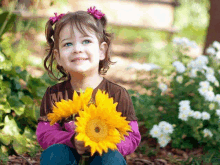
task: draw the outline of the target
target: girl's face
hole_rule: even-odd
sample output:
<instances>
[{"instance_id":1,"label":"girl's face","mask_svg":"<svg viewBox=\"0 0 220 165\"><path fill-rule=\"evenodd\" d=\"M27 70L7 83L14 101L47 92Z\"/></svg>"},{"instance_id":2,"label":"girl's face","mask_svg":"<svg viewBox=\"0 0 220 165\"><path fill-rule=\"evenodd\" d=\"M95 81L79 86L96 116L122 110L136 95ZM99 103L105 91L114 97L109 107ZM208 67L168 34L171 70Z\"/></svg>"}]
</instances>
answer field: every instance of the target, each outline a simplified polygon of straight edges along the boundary
<instances>
[{"instance_id":1,"label":"girl's face","mask_svg":"<svg viewBox=\"0 0 220 165\"><path fill-rule=\"evenodd\" d=\"M99 61L105 59L105 53L107 49L107 43L105 42L101 43L99 47L99 42L95 34L95 32L91 32L87 30L84 31L89 35L84 36L75 26L71 30L71 26L72 25L68 24L64 26L60 32L59 37L59 53L57 49L54 50L55 57L59 65L64 67L63 68L71 75L73 75L77 73L86 73L86 75L91 74L97 74L98 73L99 65ZM83 58L87 60L74 60L77 58Z\"/></svg>"}]
</instances>

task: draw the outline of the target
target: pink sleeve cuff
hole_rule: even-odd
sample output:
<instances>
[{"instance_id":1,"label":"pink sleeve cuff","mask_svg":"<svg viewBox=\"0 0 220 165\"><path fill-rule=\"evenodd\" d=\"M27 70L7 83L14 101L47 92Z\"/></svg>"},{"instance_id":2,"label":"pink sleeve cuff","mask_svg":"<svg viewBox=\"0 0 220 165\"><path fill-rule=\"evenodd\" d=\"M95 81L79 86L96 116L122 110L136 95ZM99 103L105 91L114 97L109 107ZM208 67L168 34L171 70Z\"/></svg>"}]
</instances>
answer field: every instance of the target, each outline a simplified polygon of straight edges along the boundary
<instances>
[{"instance_id":1,"label":"pink sleeve cuff","mask_svg":"<svg viewBox=\"0 0 220 165\"><path fill-rule=\"evenodd\" d=\"M129 155L130 154L134 152L139 145L141 140L141 136L139 130L137 121L131 121L129 124L131 127L133 131L134 132L128 132L129 134L129 136L125 136L125 141L121 140L121 142L117 144L118 150L123 156Z\"/></svg>"},{"instance_id":2,"label":"pink sleeve cuff","mask_svg":"<svg viewBox=\"0 0 220 165\"><path fill-rule=\"evenodd\" d=\"M73 129L71 132L63 131L59 124L57 123L56 123L52 126L51 127L49 122L41 122L43 121L39 122L37 127L36 134L39 145L44 149L46 149L50 146L54 144L64 144L72 148L73 148L73 146L71 140L72 136L76 133L75 132Z\"/></svg>"}]
</instances>

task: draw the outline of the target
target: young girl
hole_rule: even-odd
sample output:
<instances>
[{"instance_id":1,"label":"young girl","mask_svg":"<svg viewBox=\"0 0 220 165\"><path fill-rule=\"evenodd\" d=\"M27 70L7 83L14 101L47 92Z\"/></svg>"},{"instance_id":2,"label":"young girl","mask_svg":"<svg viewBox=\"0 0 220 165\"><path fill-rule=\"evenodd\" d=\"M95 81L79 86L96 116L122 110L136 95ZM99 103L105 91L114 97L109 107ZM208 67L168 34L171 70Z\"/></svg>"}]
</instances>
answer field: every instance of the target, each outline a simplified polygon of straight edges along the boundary
<instances>
[{"instance_id":1,"label":"young girl","mask_svg":"<svg viewBox=\"0 0 220 165\"><path fill-rule=\"evenodd\" d=\"M55 17L50 17L46 25L46 38L50 47L49 52L44 62L44 66L48 72L54 76L57 80L67 80L47 88L41 103L40 112L40 116L36 132L37 139L40 145L44 150L41 156L41 165L74 165L78 164L82 154L86 152L90 153L90 147L84 147L84 142L78 141L75 138L75 130L74 119L71 117L58 122L51 126L47 116L48 113L52 113L52 107L62 99L67 100L72 99L75 90L80 95L80 87L84 92L87 87L93 87L93 92L92 97L95 101L95 96L98 89L106 91L109 95L109 97L113 97L114 103L118 102L116 109L117 111L122 112L122 116L128 120L133 132L129 132L129 136L125 136L125 141L121 141L117 146L118 150L111 150L109 149L107 153L103 152L102 157L96 152L93 156L89 158L89 164L97 165L101 164L110 165L122 165L126 164L126 155L133 153L140 143L141 137L138 127L137 119L131 99L126 89L100 76L105 74L109 68L110 58L109 49L110 47L112 34L107 33L105 29L107 23L106 16L94 8L90 8L86 11L69 12L58 16L55 12ZM57 63L57 68L63 75L60 79L55 77L52 70L52 65L54 58ZM47 68L46 63L49 58L51 58L50 64Z\"/></svg>"}]
</instances>

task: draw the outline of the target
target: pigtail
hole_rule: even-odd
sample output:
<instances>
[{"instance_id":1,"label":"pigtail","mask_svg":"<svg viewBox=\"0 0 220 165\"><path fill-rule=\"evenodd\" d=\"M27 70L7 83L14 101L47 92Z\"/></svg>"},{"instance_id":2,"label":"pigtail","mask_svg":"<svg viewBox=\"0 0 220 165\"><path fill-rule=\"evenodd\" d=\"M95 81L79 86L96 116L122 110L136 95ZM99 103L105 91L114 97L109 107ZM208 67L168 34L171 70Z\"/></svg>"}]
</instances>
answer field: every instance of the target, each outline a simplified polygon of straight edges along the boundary
<instances>
[{"instance_id":1,"label":"pigtail","mask_svg":"<svg viewBox=\"0 0 220 165\"><path fill-rule=\"evenodd\" d=\"M60 66L57 64L56 68L64 75L59 79L53 74L52 68L53 64L52 66L54 59L55 61L54 54L54 47L55 45L54 40L52 40L56 37L54 37L54 32L53 27L52 27L54 23L53 24L52 20L48 20L47 24L46 22L45 33L46 39L49 46L49 48L45 50L49 53L48 54L45 59L44 62L44 66L46 70L47 70L49 74L48 74L50 78L56 81L56 80L64 80L67 75L65 72L65 71L62 66ZM49 59L50 58L51 58L49 64L48 68L46 64ZM50 77L50 74L54 76L56 78ZM69 79L69 74L68 77ZM51 38L53 37L53 39Z\"/></svg>"},{"instance_id":2,"label":"pigtail","mask_svg":"<svg viewBox=\"0 0 220 165\"><path fill-rule=\"evenodd\" d=\"M99 21L101 22L103 31L103 41L107 43L108 47L106 53L106 58L102 61L100 62L99 67L99 72L103 75L105 75L109 68L109 64L110 65L117 63L118 62L113 62L110 60L111 50L111 44L114 37L114 33L108 33L106 30L107 20L106 16L103 16Z\"/></svg>"}]
</instances>

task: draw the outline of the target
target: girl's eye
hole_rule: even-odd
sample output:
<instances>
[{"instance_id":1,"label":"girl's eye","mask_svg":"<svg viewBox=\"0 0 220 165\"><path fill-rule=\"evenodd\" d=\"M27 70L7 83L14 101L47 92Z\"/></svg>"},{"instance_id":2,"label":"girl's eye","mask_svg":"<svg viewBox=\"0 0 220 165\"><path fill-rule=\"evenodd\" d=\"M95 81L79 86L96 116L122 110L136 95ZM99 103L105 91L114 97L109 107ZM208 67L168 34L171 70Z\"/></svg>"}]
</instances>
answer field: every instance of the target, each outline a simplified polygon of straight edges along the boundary
<instances>
[{"instance_id":1,"label":"girl's eye","mask_svg":"<svg viewBox=\"0 0 220 165\"><path fill-rule=\"evenodd\" d=\"M67 43L64 45L64 47L69 45L67 44L73 44L71 43Z\"/></svg>"},{"instance_id":2,"label":"girl's eye","mask_svg":"<svg viewBox=\"0 0 220 165\"><path fill-rule=\"evenodd\" d=\"M91 43L90 40L85 40L82 42L86 44Z\"/></svg>"}]
</instances>

